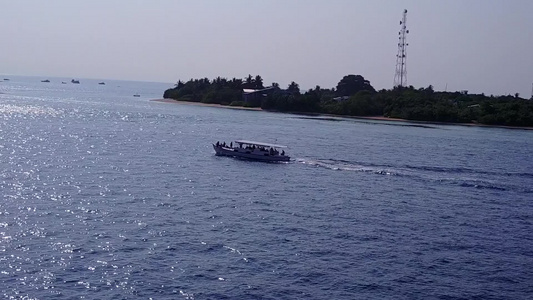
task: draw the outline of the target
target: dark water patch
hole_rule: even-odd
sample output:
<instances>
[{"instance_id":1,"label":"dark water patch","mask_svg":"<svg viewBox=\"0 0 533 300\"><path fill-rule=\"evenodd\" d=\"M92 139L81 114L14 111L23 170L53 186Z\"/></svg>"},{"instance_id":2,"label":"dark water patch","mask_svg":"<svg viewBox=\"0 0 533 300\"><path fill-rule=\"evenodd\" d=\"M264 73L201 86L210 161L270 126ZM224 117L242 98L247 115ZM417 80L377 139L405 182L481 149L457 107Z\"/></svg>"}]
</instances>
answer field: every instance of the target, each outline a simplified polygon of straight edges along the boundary
<instances>
[{"instance_id":1,"label":"dark water patch","mask_svg":"<svg viewBox=\"0 0 533 300\"><path fill-rule=\"evenodd\" d=\"M487 170L478 169L462 168L456 167L452 168L446 167L419 166L405 165L404 167L409 169L425 171L429 171L439 173L444 173L455 174L453 173L462 174L468 174L491 175L502 176L515 177L520 177L533 178L533 173L515 172L499 172Z\"/></svg>"},{"instance_id":2,"label":"dark water patch","mask_svg":"<svg viewBox=\"0 0 533 300\"><path fill-rule=\"evenodd\" d=\"M309 117L302 116L298 117L294 117L295 119L299 119L316 120L333 121L338 122L345 121L344 119L331 117L318 117L320 116L313 117Z\"/></svg>"},{"instance_id":3,"label":"dark water patch","mask_svg":"<svg viewBox=\"0 0 533 300\"><path fill-rule=\"evenodd\" d=\"M504 187L486 183L480 182L458 182L456 183L463 187L468 187L468 188L472 187L478 189L489 189L501 191L505 191L508 190Z\"/></svg>"},{"instance_id":4,"label":"dark water patch","mask_svg":"<svg viewBox=\"0 0 533 300\"><path fill-rule=\"evenodd\" d=\"M341 122L362 123L370 125L388 126L407 127L423 128L432 129L441 129L441 128L427 124L416 123L416 121L410 122L409 121L401 122L390 120L382 119L384 120L376 120L364 118L338 116L336 117L318 116L310 115L311 116L306 116L292 117L296 119L317 120L330 121L337 122Z\"/></svg>"}]
</instances>

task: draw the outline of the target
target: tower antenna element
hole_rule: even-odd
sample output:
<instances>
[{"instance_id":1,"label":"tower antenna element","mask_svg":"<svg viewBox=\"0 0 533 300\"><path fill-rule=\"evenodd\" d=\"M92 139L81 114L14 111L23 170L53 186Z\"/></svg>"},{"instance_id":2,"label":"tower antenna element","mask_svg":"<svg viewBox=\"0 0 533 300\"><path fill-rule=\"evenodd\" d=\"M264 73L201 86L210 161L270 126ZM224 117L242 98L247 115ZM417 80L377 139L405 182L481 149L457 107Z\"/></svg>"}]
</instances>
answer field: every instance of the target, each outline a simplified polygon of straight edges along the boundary
<instances>
[{"instance_id":1,"label":"tower antenna element","mask_svg":"<svg viewBox=\"0 0 533 300\"><path fill-rule=\"evenodd\" d=\"M406 42L406 38L409 31L407 28L407 9L404 9L402 20L400 22L401 27L399 32L398 49L397 57L396 62L396 70L394 80L394 87L403 87L407 85L407 68L406 64L407 60L407 49L408 43Z\"/></svg>"}]
</instances>

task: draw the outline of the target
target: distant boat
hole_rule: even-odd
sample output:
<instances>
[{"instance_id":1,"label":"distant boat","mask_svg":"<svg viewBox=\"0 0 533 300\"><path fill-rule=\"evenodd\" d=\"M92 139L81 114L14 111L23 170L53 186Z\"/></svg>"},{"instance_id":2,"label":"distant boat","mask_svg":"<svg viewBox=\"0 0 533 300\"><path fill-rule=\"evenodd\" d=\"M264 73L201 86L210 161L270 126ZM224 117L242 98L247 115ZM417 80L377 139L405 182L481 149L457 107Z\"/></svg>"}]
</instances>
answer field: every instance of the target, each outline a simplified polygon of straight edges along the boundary
<instances>
[{"instance_id":1,"label":"distant boat","mask_svg":"<svg viewBox=\"0 0 533 300\"><path fill-rule=\"evenodd\" d=\"M133 97L140 97L140 95L138 94L134 94Z\"/></svg>"},{"instance_id":2,"label":"distant boat","mask_svg":"<svg viewBox=\"0 0 533 300\"><path fill-rule=\"evenodd\" d=\"M100 82L97 84L101 85L105 85L105 82Z\"/></svg>"},{"instance_id":3,"label":"distant boat","mask_svg":"<svg viewBox=\"0 0 533 300\"><path fill-rule=\"evenodd\" d=\"M66 84L66 82L62 81L62 84Z\"/></svg>"},{"instance_id":4,"label":"distant boat","mask_svg":"<svg viewBox=\"0 0 533 300\"><path fill-rule=\"evenodd\" d=\"M73 79L72 78L71 83L75 84L79 84L80 83L79 80L75 80Z\"/></svg>"},{"instance_id":5,"label":"distant boat","mask_svg":"<svg viewBox=\"0 0 533 300\"><path fill-rule=\"evenodd\" d=\"M41 82L48 83L51 81L47 79L45 80L41 80Z\"/></svg>"},{"instance_id":6,"label":"distant boat","mask_svg":"<svg viewBox=\"0 0 533 300\"><path fill-rule=\"evenodd\" d=\"M7 78L2 79L5 81L9 81L11 79Z\"/></svg>"}]
</instances>

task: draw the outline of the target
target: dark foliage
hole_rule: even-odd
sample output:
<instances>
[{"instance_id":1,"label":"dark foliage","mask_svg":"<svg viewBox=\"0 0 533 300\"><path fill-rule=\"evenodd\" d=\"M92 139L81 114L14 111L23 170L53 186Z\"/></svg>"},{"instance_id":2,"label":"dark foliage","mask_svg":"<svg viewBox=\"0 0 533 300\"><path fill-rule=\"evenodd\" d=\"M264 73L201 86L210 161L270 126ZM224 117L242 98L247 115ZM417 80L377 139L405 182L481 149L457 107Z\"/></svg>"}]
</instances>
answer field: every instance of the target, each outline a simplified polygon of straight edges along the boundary
<instances>
[{"instance_id":1,"label":"dark foliage","mask_svg":"<svg viewBox=\"0 0 533 300\"><path fill-rule=\"evenodd\" d=\"M285 90L280 88L276 82L272 84L273 89L263 95L260 105L262 109L289 112L316 113L323 113L352 116L382 116L412 120L436 122L477 123L492 125L523 126L533 127L533 101L520 98L518 94L497 97L474 94L470 94L466 92L435 92L432 86L425 88L416 89L412 86L408 87L377 91L360 75L348 75L343 77L337 85L336 89L324 89L318 86L305 92L301 92L298 83L292 82ZM254 77L250 75L243 80L234 78L230 80L219 77L211 81L207 78L201 79L192 79L185 83L178 81L175 87L165 91L164 97L181 100L237 106L255 106L260 104L244 102L242 88L263 89L263 79L258 75Z\"/></svg>"},{"instance_id":2,"label":"dark foliage","mask_svg":"<svg viewBox=\"0 0 533 300\"><path fill-rule=\"evenodd\" d=\"M348 75L343 77L337 85L336 92L337 96L350 96L355 94L360 91L366 91L375 92L375 89L371 86L369 81L364 79L364 77L360 75Z\"/></svg>"},{"instance_id":3,"label":"dark foliage","mask_svg":"<svg viewBox=\"0 0 533 300\"><path fill-rule=\"evenodd\" d=\"M227 105L233 102L237 102L242 101L242 96L243 80L234 78L228 81L226 78L217 77L211 81L207 78L201 79L192 79L185 83L178 81L174 88L169 89L164 92L164 98L195 102L211 103Z\"/></svg>"},{"instance_id":4,"label":"dark foliage","mask_svg":"<svg viewBox=\"0 0 533 300\"><path fill-rule=\"evenodd\" d=\"M533 101L528 100L513 96L488 97L484 95L470 94L463 92L434 92L431 86L425 89L420 89L416 90L412 87L405 89L398 89L390 91L385 91L382 93L388 97L383 112L385 116L415 120L438 122L477 123L492 125L523 126L533 126Z\"/></svg>"}]
</instances>

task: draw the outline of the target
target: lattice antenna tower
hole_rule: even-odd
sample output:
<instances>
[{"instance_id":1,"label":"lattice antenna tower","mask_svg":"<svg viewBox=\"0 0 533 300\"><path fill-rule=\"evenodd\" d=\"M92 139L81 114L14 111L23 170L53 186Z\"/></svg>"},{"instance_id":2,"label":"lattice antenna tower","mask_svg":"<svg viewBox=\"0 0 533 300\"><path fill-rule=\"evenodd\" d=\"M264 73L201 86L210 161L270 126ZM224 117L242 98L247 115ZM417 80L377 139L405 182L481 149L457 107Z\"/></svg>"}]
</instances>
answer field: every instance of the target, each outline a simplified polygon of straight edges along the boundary
<instances>
[{"instance_id":1,"label":"lattice antenna tower","mask_svg":"<svg viewBox=\"0 0 533 300\"><path fill-rule=\"evenodd\" d=\"M403 87L407 85L407 68L406 64L407 60L407 49L408 43L406 42L407 34L410 32L407 28L407 9L404 9L402 20L401 19L400 23L401 28L399 32L398 49L396 64L396 69L394 81L394 87Z\"/></svg>"}]
</instances>

